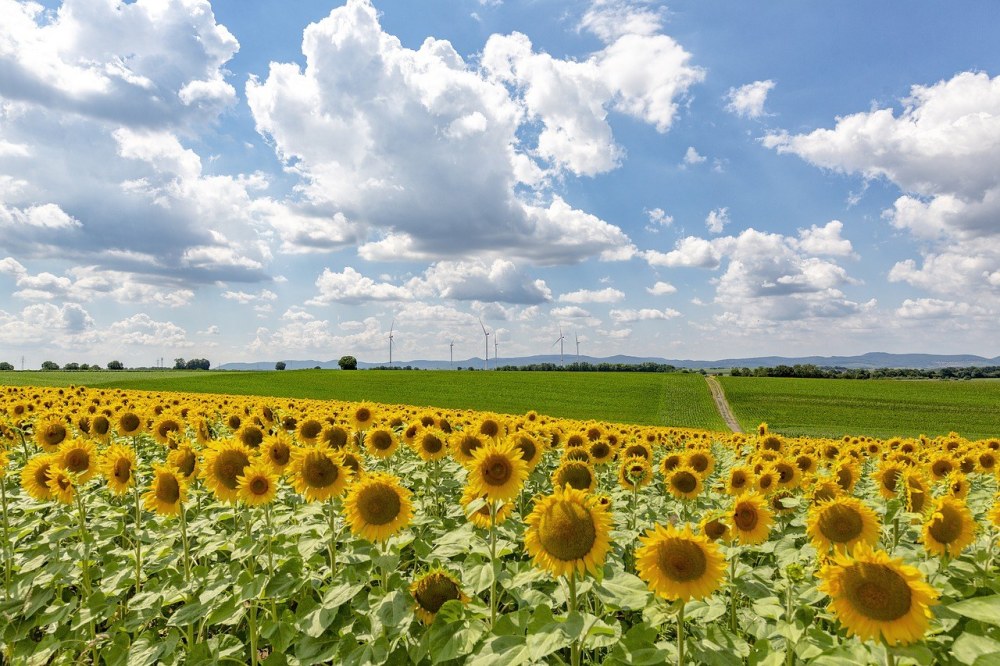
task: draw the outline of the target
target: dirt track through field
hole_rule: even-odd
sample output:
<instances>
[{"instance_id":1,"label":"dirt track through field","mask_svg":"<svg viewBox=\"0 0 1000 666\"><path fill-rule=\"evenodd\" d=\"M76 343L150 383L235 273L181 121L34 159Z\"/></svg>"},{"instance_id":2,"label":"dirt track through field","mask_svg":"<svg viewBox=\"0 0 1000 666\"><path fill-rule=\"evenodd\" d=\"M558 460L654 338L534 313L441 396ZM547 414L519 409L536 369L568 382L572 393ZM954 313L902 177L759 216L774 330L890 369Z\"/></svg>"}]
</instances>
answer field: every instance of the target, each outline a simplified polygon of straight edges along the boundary
<instances>
[{"instance_id":1,"label":"dirt track through field","mask_svg":"<svg viewBox=\"0 0 1000 666\"><path fill-rule=\"evenodd\" d=\"M725 396L723 389L715 377L711 375L706 375L706 380L717 408L721 416L731 430L737 433L742 433L743 431L735 417Z\"/></svg>"}]
</instances>

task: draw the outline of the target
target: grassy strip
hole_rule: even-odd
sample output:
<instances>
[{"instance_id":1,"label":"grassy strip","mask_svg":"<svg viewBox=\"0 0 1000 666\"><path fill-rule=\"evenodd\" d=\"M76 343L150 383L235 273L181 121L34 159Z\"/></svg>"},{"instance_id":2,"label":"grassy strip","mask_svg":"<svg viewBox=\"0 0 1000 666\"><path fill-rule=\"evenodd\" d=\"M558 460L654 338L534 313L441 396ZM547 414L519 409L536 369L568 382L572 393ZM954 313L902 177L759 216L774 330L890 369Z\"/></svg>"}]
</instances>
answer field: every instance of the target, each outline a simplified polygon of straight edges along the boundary
<instances>
[{"instance_id":1,"label":"grassy strip","mask_svg":"<svg viewBox=\"0 0 1000 666\"><path fill-rule=\"evenodd\" d=\"M520 415L530 410L558 417L630 423L725 430L725 426L714 405L704 378L699 374L528 372L388 371L357 371L304 370L276 372L199 372L195 371L131 372L0 372L0 383L12 385L72 385L170 391L349 400L490 411Z\"/></svg>"},{"instance_id":2,"label":"grassy strip","mask_svg":"<svg viewBox=\"0 0 1000 666\"><path fill-rule=\"evenodd\" d=\"M961 381L919 380L843 380L741 377L719 377L735 415L744 429L752 431L760 421L767 422L773 431L793 435L837 437L847 434L879 437L928 435L933 436L955 432L972 439L1000 436L1000 381L986 380Z\"/></svg>"}]
</instances>

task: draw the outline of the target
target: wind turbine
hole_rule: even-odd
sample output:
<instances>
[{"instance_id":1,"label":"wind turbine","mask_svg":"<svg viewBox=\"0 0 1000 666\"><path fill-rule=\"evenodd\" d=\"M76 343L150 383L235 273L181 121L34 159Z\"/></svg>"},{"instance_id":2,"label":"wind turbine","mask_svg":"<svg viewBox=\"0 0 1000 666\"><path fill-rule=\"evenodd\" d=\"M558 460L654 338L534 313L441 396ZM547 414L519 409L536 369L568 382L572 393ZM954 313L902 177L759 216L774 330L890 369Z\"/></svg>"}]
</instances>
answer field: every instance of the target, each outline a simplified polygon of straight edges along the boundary
<instances>
[{"instance_id":1,"label":"wind turbine","mask_svg":"<svg viewBox=\"0 0 1000 666\"><path fill-rule=\"evenodd\" d=\"M453 353L454 343L453 339L450 343L450 368L453 369Z\"/></svg>"},{"instance_id":2,"label":"wind turbine","mask_svg":"<svg viewBox=\"0 0 1000 666\"><path fill-rule=\"evenodd\" d=\"M479 321L485 337L485 349L484 370L488 370L488 350L489 346L488 341L489 333L486 329L480 317Z\"/></svg>"},{"instance_id":3,"label":"wind turbine","mask_svg":"<svg viewBox=\"0 0 1000 666\"><path fill-rule=\"evenodd\" d=\"M579 363L579 344L580 346L578 335L577 333L574 333L576 344L576 362Z\"/></svg>"},{"instance_id":4,"label":"wind turbine","mask_svg":"<svg viewBox=\"0 0 1000 666\"><path fill-rule=\"evenodd\" d=\"M557 342L560 346L560 356L561 364L564 364L563 353L563 346L564 336L560 326L560 335L558 339L554 342L553 347Z\"/></svg>"},{"instance_id":5,"label":"wind turbine","mask_svg":"<svg viewBox=\"0 0 1000 666\"><path fill-rule=\"evenodd\" d=\"M394 320L393 320L390 328L390 332L388 337L389 343L389 365L392 366L392 345L394 337L393 335L394 325Z\"/></svg>"},{"instance_id":6,"label":"wind turbine","mask_svg":"<svg viewBox=\"0 0 1000 666\"><path fill-rule=\"evenodd\" d=\"M498 365L498 344L499 334L497 331L494 336L494 343L495 353L494 357L495 365L495 370Z\"/></svg>"}]
</instances>

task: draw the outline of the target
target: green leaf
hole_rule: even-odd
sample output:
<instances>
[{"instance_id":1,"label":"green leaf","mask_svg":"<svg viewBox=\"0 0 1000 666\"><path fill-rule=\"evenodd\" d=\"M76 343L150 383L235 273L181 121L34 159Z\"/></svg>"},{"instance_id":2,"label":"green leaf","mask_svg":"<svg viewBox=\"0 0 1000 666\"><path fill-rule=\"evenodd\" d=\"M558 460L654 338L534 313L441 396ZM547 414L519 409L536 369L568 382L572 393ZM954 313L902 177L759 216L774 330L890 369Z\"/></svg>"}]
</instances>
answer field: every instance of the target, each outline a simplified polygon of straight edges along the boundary
<instances>
[{"instance_id":1,"label":"green leaf","mask_svg":"<svg viewBox=\"0 0 1000 666\"><path fill-rule=\"evenodd\" d=\"M184 627L195 624L203 618L205 613L205 606L197 602L192 602L184 605L177 609L170 617L167 623L170 626Z\"/></svg>"},{"instance_id":2,"label":"green leaf","mask_svg":"<svg viewBox=\"0 0 1000 666\"><path fill-rule=\"evenodd\" d=\"M519 666L532 662L530 652L524 637L507 635L495 637L483 646L468 663L468 666Z\"/></svg>"},{"instance_id":3,"label":"green leaf","mask_svg":"<svg viewBox=\"0 0 1000 666\"><path fill-rule=\"evenodd\" d=\"M951 647L951 651L955 658L962 663L971 664L979 657L988 655L992 653L1000 653L1000 641L988 637L975 635L968 632L963 632L955 641Z\"/></svg>"},{"instance_id":4,"label":"green leaf","mask_svg":"<svg viewBox=\"0 0 1000 666\"><path fill-rule=\"evenodd\" d=\"M550 608L546 606L540 606L536 610L528 629L527 643L532 659L539 660L558 650L568 646L582 635L584 628L584 617L578 612L571 613L567 618L555 618Z\"/></svg>"},{"instance_id":5,"label":"green leaf","mask_svg":"<svg viewBox=\"0 0 1000 666\"><path fill-rule=\"evenodd\" d=\"M475 593L478 594L489 588L494 578L493 569L492 564L487 562L478 565L474 565L463 571L463 583Z\"/></svg>"},{"instance_id":6,"label":"green leaf","mask_svg":"<svg viewBox=\"0 0 1000 666\"><path fill-rule=\"evenodd\" d=\"M1000 626L1000 595L994 595L986 597L980 597L969 599L955 603L947 607L947 609L963 616L996 626Z\"/></svg>"},{"instance_id":7,"label":"green leaf","mask_svg":"<svg viewBox=\"0 0 1000 666\"><path fill-rule=\"evenodd\" d=\"M972 666L1000 666L1000 651L988 654L979 656L972 662Z\"/></svg>"},{"instance_id":8,"label":"green leaf","mask_svg":"<svg viewBox=\"0 0 1000 666\"><path fill-rule=\"evenodd\" d=\"M597 595L606 605L612 608L626 610L641 610L651 603L653 597L645 583L635 575L622 571L617 571L593 587Z\"/></svg>"}]
</instances>

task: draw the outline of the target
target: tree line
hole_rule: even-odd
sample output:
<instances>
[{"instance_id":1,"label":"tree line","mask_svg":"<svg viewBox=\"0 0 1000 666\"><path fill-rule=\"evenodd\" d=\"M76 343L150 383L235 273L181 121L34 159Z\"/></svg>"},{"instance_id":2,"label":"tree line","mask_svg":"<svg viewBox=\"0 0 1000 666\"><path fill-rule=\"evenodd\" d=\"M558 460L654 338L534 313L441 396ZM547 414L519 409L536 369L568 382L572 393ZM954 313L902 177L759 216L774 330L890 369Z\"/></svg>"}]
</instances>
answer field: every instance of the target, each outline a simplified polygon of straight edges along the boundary
<instances>
[{"instance_id":1,"label":"tree line","mask_svg":"<svg viewBox=\"0 0 1000 666\"><path fill-rule=\"evenodd\" d=\"M545 362L525 365L505 365L495 369L502 371L557 371L580 372L638 372L657 373L682 372L691 372L686 369L678 369L675 365L646 362L634 364L604 362L595 364L587 362L576 362L565 365Z\"/></svg>"},{"instance_id":2,"label":"tree line","mask_svg":"<svg viewBox=\"0 0 1000 666\"><path fill-rule=\"evenodd\" d=\"M730 376L761 377L820 378L831 379L973 379L1000 378L1000 366L987 366L951 367L928 369L902 368L880 368L872 369L819 366L812 364L798 364L794 365L779 365L771 367L743 368L731 368Z\"/></svg>"}]
</instances>

